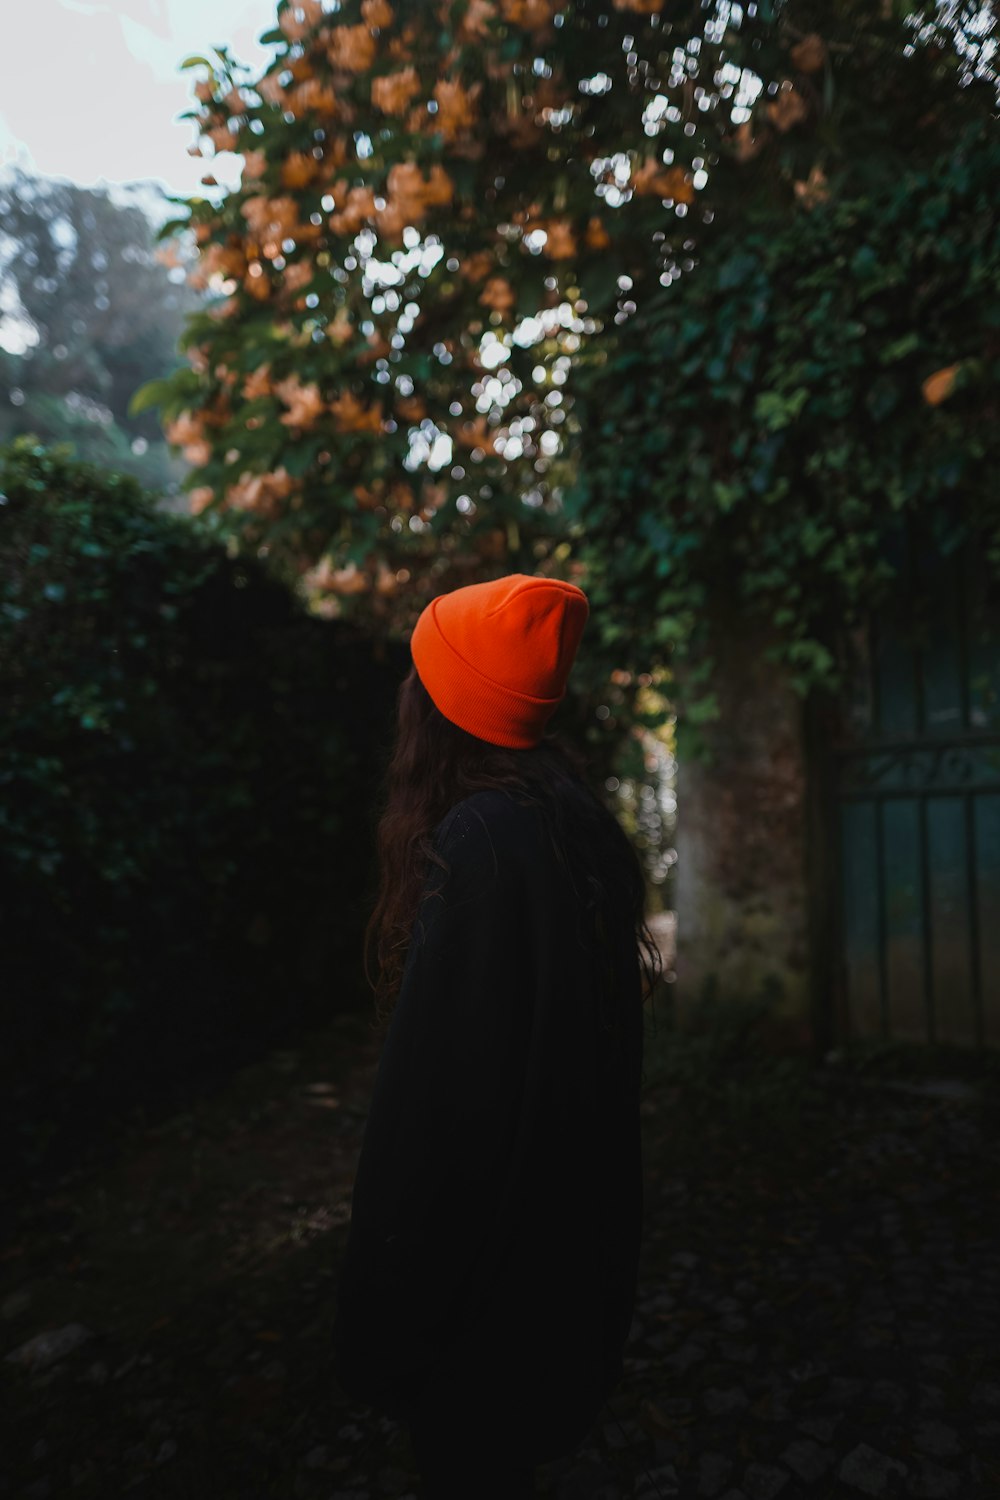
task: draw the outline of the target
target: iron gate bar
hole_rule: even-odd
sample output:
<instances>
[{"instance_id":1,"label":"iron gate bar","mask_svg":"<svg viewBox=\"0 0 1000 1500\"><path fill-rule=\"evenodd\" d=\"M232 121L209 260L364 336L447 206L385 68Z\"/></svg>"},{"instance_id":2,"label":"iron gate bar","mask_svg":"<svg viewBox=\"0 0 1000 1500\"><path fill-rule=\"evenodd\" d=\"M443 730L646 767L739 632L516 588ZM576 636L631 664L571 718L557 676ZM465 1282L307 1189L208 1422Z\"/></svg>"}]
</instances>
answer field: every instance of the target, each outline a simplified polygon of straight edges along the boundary
<instances>
[{"instance_id":1,"label":"iron gate bar","mask_svg":"<svg viewBox=\"0 0 1000 1500\"><path fill-rule=\"evenodd\" d=\"M985 1046L985 1023L981 968L979 917L978 912L979 897L976 867L975 823L971 791L963 795L965 831L966 861L966 879L971 955L970 969L977 1045L981 1047Z\"/></svg>"},{"instance_id":2,"label":"iron gate bar","mask_svg":"<svg viewBox=\"0 0 1000 1500\"><path fill-rule=\"evenodd\" d=\"M889 1039L888 1017L888 960L885 925L885 885L883 808L876 800L875 808L876 871L876 901L877 938L879 961L879 994L880 1028L883 1041Z\"/></svg>"},{"instance_id":3,"label":"iron gate bar","mask_svg":"<svg viewBox=\"0 0 1000 1500\"><path fill-rule=\"evenodd\" d=\"M921 928L923 963L924 1011L929 1043L933 1043L935 1039L935 1002L933 973L932 932L930 921L930 885L927 840L927 797L920 797L918 801L918 823L919 835L918 856L921 875Z\"/></svg>"},{"instance_id":4,"label":"iron gate bar","mask_svg":"<svg viewBox=\"0 0 1000 1500\"><path fill-rule=\"evenodd\" d=\"M989 729L981 731L972 730L963 735L951 734L920 739L914 736L903 738L879 740L866 740L863 745L847 740L832 741L830 748L832 753L840 757L857 756L862 757L897 750L915 750L930 752L943 748L976 748L994 745L1000 747L1000 735L994 730Z\"/></svg>"},{"instance_id":5,"label":"iron gate bar","mask_svg":"<svg viewBox=\"0 0 1000 1500\"><path fill-rule=\"evenodd\" d=\"M869 732L881 733L882 723L882 704L877 663L881 648L881 633L880 622L876 613L872 611L869 615L869 636L867 665L869 682Z\"/></svg>"},{"instance_id":6,"label":"iron gate bar","mask_svg":"<svg viewBox=\"0 0 1000 1500\"><path fill-rule=\"evenodd\" d=\"M960 553L959 565L961 570L959 607L956 612L957 616L957 644L959 664L959 679L962 726L967 733L970 729L970 706L971 702L967 620L965 608L961 607L963 600L971 596L969 575L971 558L967 548L963 547Z\"/></svg>"},{"instance_id":7,"label":"iron gate bar","mask_svg":"<svg viewBox=\"0 0 1000 1500\"><path fill-rule=\"evenodd\" d=\"M914 641L907 642L912 678L914 735L919 736L926 733L926 711L923 663L923 643L926 639L925 629L926 617L919 622L923 641L919 643ZM911 602L917 595L918 550L913 533L913 517L906 514L905 551L906 560L905 571L907 595Z\"/></svg>"},{"instance_id":8,"label":"iron gate bar","mask_svg":"<svg viewBox=\"0 0 1000 1500\"><path fill-rule=\"evenodd\" d=\"M919 788L898 788L884 789L872 787L844 790L839 794L841 801L883 801L900 799L919 800L934 797L950 797L961 796L964 792L975 793L993 793L1000 792L1000 777L995 781L968 784L952 787L940 787L931 789Z\"/></svg>"}]
</instances>

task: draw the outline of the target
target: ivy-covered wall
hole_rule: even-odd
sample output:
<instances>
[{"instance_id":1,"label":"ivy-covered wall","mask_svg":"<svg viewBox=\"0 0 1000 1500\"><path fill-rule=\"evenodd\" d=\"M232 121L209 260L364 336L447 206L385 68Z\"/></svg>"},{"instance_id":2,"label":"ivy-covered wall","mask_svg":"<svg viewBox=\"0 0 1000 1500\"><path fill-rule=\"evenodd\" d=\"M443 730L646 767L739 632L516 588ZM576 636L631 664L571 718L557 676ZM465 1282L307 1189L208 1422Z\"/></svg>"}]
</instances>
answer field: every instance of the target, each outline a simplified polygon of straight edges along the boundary
<instances>
[{"instance_id":1,"label":"ivy-covered wall","mask_svg":"<svg viewBox=\"0 0 1000 1500\"><path fill-rule=\"evenodd\" d=\"M579 528L578 555L592 560L594 608L613 616L620 634L646 639L652 656L671 660L680 711L679 747L682 758L706 744L700 729L719 710L712 675L714 620L726 610L740 629L761 630L798 693L838 687L837 637L900 586L884 545L904 515L914 517L943 549L972 533L1000 567L1000 501L995 476L1000 459L1000 301L1000 228L993 201L1000 174L1000 139L980 121L890 174L862 162L837 185L816 182L812 196L792 212L766 205L704 237L695 269L651 296L614 340L582 360L575 380L581 461L566 500Z\"/></svg>"}]
</instances>

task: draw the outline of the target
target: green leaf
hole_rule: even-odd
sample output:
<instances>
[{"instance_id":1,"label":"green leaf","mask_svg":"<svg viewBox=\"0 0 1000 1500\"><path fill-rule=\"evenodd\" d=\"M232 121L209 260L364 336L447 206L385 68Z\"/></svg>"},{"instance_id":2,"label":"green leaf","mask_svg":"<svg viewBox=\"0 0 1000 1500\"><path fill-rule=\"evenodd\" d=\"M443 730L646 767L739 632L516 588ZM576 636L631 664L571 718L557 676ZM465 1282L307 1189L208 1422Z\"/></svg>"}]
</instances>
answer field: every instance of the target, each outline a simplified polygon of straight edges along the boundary
<instances>
[{"instance_id":1,"label":"green leaf","mask_svg":"<svg viewBox=\"0 0 1000 1500\"><path fill-rule=\"evenodd\" d=\"M717 274L717 285L722 289L729 289L737 287L748 280L758 265L757 257L744 251L738 251L725 262Z\"/></svg>"},{"instance_id":2,"label":"green leaf","mask_svg":"<svg viewBox=\"0 0 1000 1500\"><path fill-rule=\"evenodd\" d=\"M162 378L147 382L136 390L129 402L128 409L129 415L135 416L161 405L176 392L171 378Z\"/></svg>"},{"instance_id":3,"label":"green leaf","mask_svg":"<svg viewBox=\"0 0 1000 1500\"><path fill-rule=\"evenodd\" d=\"M757 397L754 408L754 416L767 430L774 432L786 428L798 417L809 398L810 391L806 388L802 387L788 393L769 391L761 392Z\"/></svg>"},{"instance_id":4,"label":"green leaf","mask_svg":"<svg viewBox=\"0 0 1000 1500\"><path fill-rule=\"evenodd\" d=\"M886 346L882 351L879 357L880 364L885 365L905 357L919 349L921 342L920 336L917 332L912 331Z\"/></svg>"}]
</instances>

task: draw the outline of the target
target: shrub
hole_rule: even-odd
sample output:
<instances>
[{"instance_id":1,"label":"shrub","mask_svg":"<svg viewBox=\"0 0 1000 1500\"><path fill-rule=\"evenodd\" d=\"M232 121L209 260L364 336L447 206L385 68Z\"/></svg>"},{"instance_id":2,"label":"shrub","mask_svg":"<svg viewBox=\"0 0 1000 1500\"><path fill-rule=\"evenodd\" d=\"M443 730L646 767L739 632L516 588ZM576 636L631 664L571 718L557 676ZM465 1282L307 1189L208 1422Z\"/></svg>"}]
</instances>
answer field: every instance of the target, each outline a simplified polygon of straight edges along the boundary
<instances>
[{"instance_id":1,"label":"shrub","mask_svg":"<svg viewBox=\"0 0 1000 1500\"><path fill-rule=\"evenodd\" d=\"M36 1167L141 1107L154 1111L182 1104L207 1082L295 1030L353 1002L361 981L360 946L372 837L370 805L406 648L376 648L353 627L312 617L261 561L231 558L192 520L161 512L136 483L22 438L0 454L0 685L7 707L0 729L0 803L6 1039L0 1063L4 1139L21 1167Z\"/></svg>"}]
</instances>

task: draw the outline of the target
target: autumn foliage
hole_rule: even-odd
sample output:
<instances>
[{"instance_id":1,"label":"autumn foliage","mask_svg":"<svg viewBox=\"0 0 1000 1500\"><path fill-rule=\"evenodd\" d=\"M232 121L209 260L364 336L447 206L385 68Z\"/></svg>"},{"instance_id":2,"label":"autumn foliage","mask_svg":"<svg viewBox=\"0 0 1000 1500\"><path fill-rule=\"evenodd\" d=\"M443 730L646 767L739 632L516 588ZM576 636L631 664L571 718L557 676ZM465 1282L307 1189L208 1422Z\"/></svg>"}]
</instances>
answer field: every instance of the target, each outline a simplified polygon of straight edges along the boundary
<instances>
[{"instance_id":1,"label":"autumn foliage","mask_svg":"<svg viewBox=\"0 0 1000 1500\"><path fill-rule=\"evenodd\" d=\"M941 171L962 172L963 151L994 106L964 7L874 7L866 3L664 4L659 0L457 0L441 3L346 0L334 11L313 0L278 6L271 65L254 77L227 55L192 60L207 194L186 204L213 306L190 321L185 341L191 368L157 392L172 438L192 464L191 506L295 576L319 613L349 612L404 630L431 595L466 581L514 570L559 572L593 589L606 668L643 667L676 653L716 584L751 590L753 607L781 611L802 665L809 570L861 601L873 571L828 553L839 524L820 525L802 509L803 476L833 494L817 466L817 432L827 420L818 372L834 382L836 411L866 410L872 381L846 342L793 370L763 358L752 373L754 329L802 334L824 349L822 306L843 302L844 262L814 263L828 232L848 261L887 225L919 223L921 186ZM906 349L888 454L916 452L900 426L903 411L954 425L967 370L985 370L980 333L910 334L904 298L896 298L866 360L888 344ZM738 247L748 235L765 246L784 283L757 301L741 294ZM926 242L945 247L935 286L960 294L969 274L929 222ZM242 152L243 180L236 192L214 191L212 154ZM919 277L919 241L895 230L901 277ZM783 555L755 573L757 539L781 535ZM904 493L887 459L868 488ZM797 284L797 245L808 244L809 286ZM881 521L857 522L875 556ZM830 657L810 646L803 682ZM738 302L743 332L723 326ZM953 201L973 207L959 175ZM900 208L903 182L918 196Z\"/></svg>"},{"instance_id":2,"label":"autumn foliage","mask_svg":"<svg viewBox=\"0 0 1000 1500\"><path fill-rule=\"evenodd\" d=\"M394 7L386 0L344 4L335 14L310 1L279 7L274 62L260 78L245 77L224 52L196 87L202 153L239 150L246 161L240 191L191 203L191 222L200 247L199 283L220 293L212 312L193 320L187 342L192 371L170 394L168 435L195 467L191 508L224 514L243 539L290 560L321 607L357 594L383 615L399 592L410 615L433 592L489 570L559 568L561 483L571 458L571 402L562 392L573 355L618 311L623 287L659 275L672 256L662 229L694 213L706 182L705 131L694 78L732 47L696 4L664 21L659 3L558 6L551 0L476 0ZM737 94L732 79L714 92L713 107ZM689 47L691 34L704 39L704 57ZM784 102L780 130L793 124Z\"/></svg>"}]
</instances>

